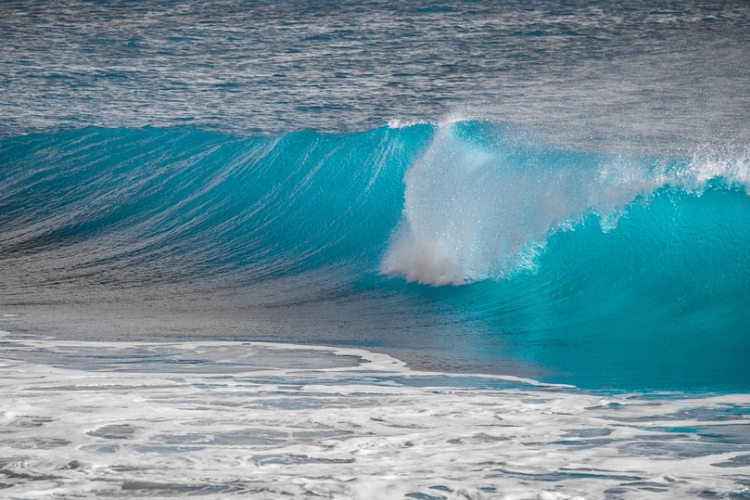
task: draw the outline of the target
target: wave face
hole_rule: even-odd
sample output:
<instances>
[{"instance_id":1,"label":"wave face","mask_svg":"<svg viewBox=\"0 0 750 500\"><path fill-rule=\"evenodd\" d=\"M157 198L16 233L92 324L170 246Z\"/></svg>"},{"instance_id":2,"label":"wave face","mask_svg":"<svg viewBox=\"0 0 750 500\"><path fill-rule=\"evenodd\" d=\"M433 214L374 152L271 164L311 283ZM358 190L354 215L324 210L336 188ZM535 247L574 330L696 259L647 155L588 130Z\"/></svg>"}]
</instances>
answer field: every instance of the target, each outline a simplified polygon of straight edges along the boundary
<instances>
[{"instance_id":1,"label":"wave face","mask_svg":"<svg viewBox=\"0 0 750 500\"><path fill-rule=\"evenodd\" d=\"M270 307L279 318L303 311L323 324L320 341L342 342L328 316L346 317L347 342L366 344L376 331L381 346L442 351L445 359L472 358L479 364L524 365L538 378L590 387L750 389L750 253L750 199L747 195L750 164L741 153L666 157L592 153L562 148L507 125L472 120L382 128L354 134L322 134L305 130L276 137L239 137L189 129L80 129L0 139L0 263L4 305L110 302L126 296L165 302L191 297L204 301L216 296L237 308Z\"/></svg>"},{"instance_id":2,"label":"wave face","mask_svg":"<svg viewBox=\"0 0 750 500\"><path fill-rule=\"evenodd\" d=\"M366 133L338 136L301 131L278 137L240 138L193 130L163 129L89 129L3 139L1 151L4 171L0 207L3 258L38 267L31 278L35 287L49 282L92 285L99 281L125 287L221 277L227 285L257 283L333 266L359 266L360 272L376 263L402 207L402 176L431 135L430 125L400 130L384 127Z\"/></svg>"}]
</instances>

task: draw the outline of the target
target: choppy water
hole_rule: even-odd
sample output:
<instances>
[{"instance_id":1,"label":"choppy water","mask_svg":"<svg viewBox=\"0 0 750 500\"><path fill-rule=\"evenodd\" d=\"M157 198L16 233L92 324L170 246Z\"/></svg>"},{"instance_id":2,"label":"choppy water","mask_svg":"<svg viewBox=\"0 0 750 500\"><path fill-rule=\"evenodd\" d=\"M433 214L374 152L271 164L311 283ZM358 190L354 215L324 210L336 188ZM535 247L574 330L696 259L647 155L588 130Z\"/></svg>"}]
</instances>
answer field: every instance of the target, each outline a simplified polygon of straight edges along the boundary
<instances>
[{"instance_id":1,"label":"choppy water","mask_svg":"<svg viewBox=\"0 0 750 500\"><path fill-rule=\"evenodd\" d=\"M326 2L140 1L0 1L0 315L9 336L2 349L3 485L17 499L48 491L70 496L321 495L331 498L683 498L691 496L741 498L748 495L746 424L750 350L750 5L746 2ZM338 346L353 357L299 344Z\"/></svg>"},{"instance_id":2,"label":"choppy water","mask_svg":"<svg viewBox=\"0 0 750 500\"><path fill-rule=\"evenodd\" d=\"M301 129L348 132L375 128L393 119L438 121L451 113L467 110L474 117L519 124L577 144L601 143L621 147L694 147L698 143L745 146L748 141L747 121L750 104L749 14L746 1L676 1L612 3L595 1L424 2L292 1L139 2L66 0L52 4L40 1L4 1L0 6L0 72L3 89L0 126L5 134L63 126L141 127L193 125L250 134L276 134Z\"/></svg>"}]
</instances>

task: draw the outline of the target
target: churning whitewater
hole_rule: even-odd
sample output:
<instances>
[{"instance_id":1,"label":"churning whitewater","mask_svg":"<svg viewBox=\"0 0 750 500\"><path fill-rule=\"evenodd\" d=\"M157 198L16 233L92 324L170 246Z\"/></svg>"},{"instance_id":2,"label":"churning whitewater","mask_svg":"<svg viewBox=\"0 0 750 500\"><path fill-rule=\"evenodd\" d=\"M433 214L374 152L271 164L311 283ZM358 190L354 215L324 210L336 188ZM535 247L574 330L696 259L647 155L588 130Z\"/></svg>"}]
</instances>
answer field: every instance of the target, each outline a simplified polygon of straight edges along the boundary
<instances>
[{"instance_id":1,"label":"churning whitewater","mask_svg":"<svg viewBox=\"0 0 750 500\"><path fill-rule=\"evenodd\" d=\"M590 216L598 217L603 231L612 230L620 216L632 203L646 203L663 192L677 197L700 196L711 182L719 188L745 191L750 173L750 166L744 157L715 160L710 158L656 158L601 155L567 150L535 140L512 128L484 122L457 122L438 127L426 152L405 175L406 190L402 224L381 266L384 272L431 285L460 284L487 279L499 279L521 269L531 269L549 237L560 230L572 230Z\"/></svg>"},{"instance_id":2,"label":"churning whitewater","mask_svg":"<svg viewBox=\"0 0 750 500\"><path fill-rule=\"evenodd\" d=\"M340 499L497 500L609 498L642 499L709 497L743 498L750 483L743 471L748 465L750 398L746 395L640 397L636 395L604 397L512 377L446 374L414 371L388 356L362 350L243 342L75 342L0 333L4 348L0 386L12 408L0 414L3 429L0 489L19 499L38 498L40 494L73 498L156 498L195 497L218 500L236 496L262 499L323 497ZM4 316L0 321L11 327L18 318Z\"/></svg>"}]
</instances>

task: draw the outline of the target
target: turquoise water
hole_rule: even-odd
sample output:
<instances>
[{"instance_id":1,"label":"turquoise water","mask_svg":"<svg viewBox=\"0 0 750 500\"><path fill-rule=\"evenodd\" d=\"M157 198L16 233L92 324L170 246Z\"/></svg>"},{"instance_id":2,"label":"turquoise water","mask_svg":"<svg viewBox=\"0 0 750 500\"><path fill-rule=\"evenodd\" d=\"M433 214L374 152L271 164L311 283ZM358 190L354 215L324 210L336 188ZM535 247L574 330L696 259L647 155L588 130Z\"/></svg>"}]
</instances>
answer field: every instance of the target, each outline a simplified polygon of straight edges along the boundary
<instances>
[{"instance_id":1,"label":"turquoise water","mask_svg":"<svg viewBox=\"0 0 750 500\"><path fill-rule=\"evenodd\" d=\"M444 359L466 369L495 364L541 379L598 389L728 391L750 388L750 374L745 361L750 353L750 282L750 197L746 194L747 164L743 157L630 155L585 152L557 145L514 126L482 120L381 127L360 133L323 134L305 130L277 136L246 137L188 128L89 128L6 137L0 141L3 173L0 206L3 300L4 304L110 304L118 297L167 305L184 300L222 303L240 312L253 308L277 327L284 339L306 338L283 320L304 307L304 314L319 321L315 340L434 352L444 348ZM341 333L333 319L326 333L326 317L347 316L348 331Z\"/></svg>"}]
</instances>

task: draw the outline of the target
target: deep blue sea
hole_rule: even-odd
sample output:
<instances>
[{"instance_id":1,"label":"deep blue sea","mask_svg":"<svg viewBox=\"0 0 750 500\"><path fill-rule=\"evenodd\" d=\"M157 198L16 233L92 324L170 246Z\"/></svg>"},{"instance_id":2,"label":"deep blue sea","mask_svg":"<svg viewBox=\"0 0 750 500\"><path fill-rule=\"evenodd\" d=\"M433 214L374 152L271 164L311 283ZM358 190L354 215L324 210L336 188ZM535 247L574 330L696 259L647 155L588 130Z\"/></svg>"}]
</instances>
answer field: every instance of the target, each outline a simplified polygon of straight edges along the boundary
<instances>
[{"instance_id":1,"label":"deep blue sea","mask_svg":"<svg viewBox=\"0 0 750 500\"><path fill-rule=\"evenodd\" d=\"M0 308L21 318L18 328L85 340L238 339L360 347L392 354L418 368L517 375L601 390L749 391L750 385L750 6L746 1L635 2L571 1L160 1L2 1L0 9Z\"/></svg>"}]
</instances>

